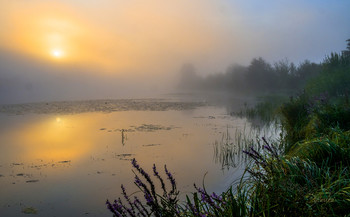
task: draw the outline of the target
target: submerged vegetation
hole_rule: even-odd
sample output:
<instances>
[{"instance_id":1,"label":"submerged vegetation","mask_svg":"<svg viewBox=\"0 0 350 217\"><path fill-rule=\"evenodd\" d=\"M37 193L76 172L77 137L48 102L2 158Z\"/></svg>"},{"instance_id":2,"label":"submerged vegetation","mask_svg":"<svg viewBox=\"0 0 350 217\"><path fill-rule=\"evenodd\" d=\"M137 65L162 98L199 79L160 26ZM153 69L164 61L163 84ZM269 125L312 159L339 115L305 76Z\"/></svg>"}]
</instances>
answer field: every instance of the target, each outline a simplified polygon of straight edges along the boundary
<instances>
[{"instance_id":1,"label":"submerged vegetation","mask_svg":"<svg viewBox=\"0 0 350 217\"><path fill-rule=\"evenodd\" d=\"M252 118L259 115L265 116L265 110L278 111L283 133L279 142L272 143L263 138L254 145L245 146L251 142L245 142L243 153L252 160L237 186L233 185L225 192L219 195L214 193L210 194L205 189L194 186L196 191L187 197L186 201L180 201L175 179L165 166L165 173L168 183L160 176L154 164L153 173L160 187L156 186L150 175L143 170L134 159L132 163L135 170L135 183L143 194L146 202L142 203L135 195L133 202L122 185L124 202L119 198L112 203L107 200L107 208L116 216L350 216L350 111L349 98L348 93L350 89L350 39L348 49L340 54L331 54L320 66L320 72L303 84L304 91L286 102L279 106L263 101L254 109L248 109L240 114ZM223 158L224 166L230 165L228 161L234 159L232 155L243 150L233 149L228 133L223 135L222 140L223 146L214 146L218 154L223 147L228 155L219 156ZM266 71L271 70L270 66L260 61ZM161 189L162 193L157 193L157 189Z\"/></svg>"}]
</instances>

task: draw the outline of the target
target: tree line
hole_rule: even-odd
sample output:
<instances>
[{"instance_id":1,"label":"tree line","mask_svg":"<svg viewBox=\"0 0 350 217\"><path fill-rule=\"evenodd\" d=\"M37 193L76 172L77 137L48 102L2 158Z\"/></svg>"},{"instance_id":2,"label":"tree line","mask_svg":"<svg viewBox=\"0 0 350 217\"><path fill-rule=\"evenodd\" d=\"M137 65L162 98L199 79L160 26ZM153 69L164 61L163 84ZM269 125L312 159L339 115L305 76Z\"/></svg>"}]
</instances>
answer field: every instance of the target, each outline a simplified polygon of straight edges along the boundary
<instances>
[{"instance_id":1,"label":"tree line","mask_svg":"<svg viewBox=\"0 0 350 217\"><path fill-rule=\"evenodd\" d=\"M200 76L193 65L188 63L183 65L180 71L181 77L178 85L181 90L192 91L227 91L244 94L265 93L270 93L284 91L288 93L292 92L296 92L300 90L304 87L308 80L315 77L320 73L322 68L320 64L313 63L307 60L297 65L285 59L279 61L271 64L260 57L252 59L252 60L248 66L234 65L228 67L225 73L211 74L205 77Z\"/></svg>"}]
</instances>

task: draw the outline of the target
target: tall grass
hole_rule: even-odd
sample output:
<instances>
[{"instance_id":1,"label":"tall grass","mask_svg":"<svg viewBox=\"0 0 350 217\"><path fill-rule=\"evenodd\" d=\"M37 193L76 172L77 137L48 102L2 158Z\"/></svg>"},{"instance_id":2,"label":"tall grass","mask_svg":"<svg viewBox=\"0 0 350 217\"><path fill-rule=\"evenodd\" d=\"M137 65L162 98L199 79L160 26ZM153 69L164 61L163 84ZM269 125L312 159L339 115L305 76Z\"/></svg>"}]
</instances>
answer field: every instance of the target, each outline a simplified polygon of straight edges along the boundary
<instances>
[{"instance_id":1,"label":"tall grass","mask_svg":"<svg viewBox=\"0 0 350 217\"><path fill-rule=\"evenodd\" d=\"M246 165L250 159L243 151L248 149L252 147L256 150L260 151L263 145L262 137L265 137L271 140L276 140L281 133L279 125L272 124L266 125L259 128L245 125L242 130L237 128L232 132L230 132L228 126L226 131L222 133L221 139L216 140L213 144L213 156L214 162L221 165L222 169L228 169Z\"/></svg>"},{"instance_id":2,"label":"tall grass","mask_svg":"<svg viewBox=\"0 0 350 217\"><path fill-rule=\"evenodd\" d=\"M252 123L252 126L258 128L264 127L269 125L274 124L274 125L279 123L279 108L282 103L285 102L285 98L280 96L275 98L271 97L265 98L252 107L248 107L246 104L244 107L241 111L232 113L231 115L237 116L243 118L247 118L248 122Z\"/></svg>"},{"instance_id":3,"label":"tall grass","mask_svg":"<svg viewBox=\"0 0 350 217\"><path fill-rule=\"evenodd\" d=\"M215 162L221 164L222 169L227 169L238 166L247 161L247 155L244 155L242 151L255 144L255 138L253 133L245 134L246 130L245 126L242 132L236 129L234 133L234 137L231 136L228 128L222 135L221 140L216 140L213 145L214 153L213 157Z\"/></svg>"},{"instance_id":4,"label":"tall grass","mask_svg":"<svg viewBox=\"0 0 350 217\"><path fill-rule=\"evenodd\" d=\"M144 200L143 204L135 195L133 202L122 185L123 199L118 199L111 203L107 200L107 206L115 216L343 216L349 214L350 200L350 175L348 170L350 142L350 132L335 131L333 136L329 137L329 141L333 141L333 152L329 154L327 145L319 147L320 151L316 153L309 151L310 144L323 141L311 141L298 149L293 156L283 156L277 146L267 142L265 138L262 139L263 144L260 152L252 147L243 152L253 161L247 169L249 176L243 176L237 186L233 186L225 192L219 195L207 192L204 185L202 188L194 186L195 192L187 196L185 201L180 202L177 198L179 192L176 187L176 180L165 167L165 179L161 178L154 164L153 167L153 179L133 160L132 164L135 169L135 183L143 194ZM318 153L328 153L328 158L323 161L318 158L325 156ZM159 194L155 189L163 189ZM160 187L156 187L156 179ZM336 159L331 158L338 155ZM164 183L167 179L168 185ZM336 144L337 140L341 143Z\"/></svg>"}]
</instances>

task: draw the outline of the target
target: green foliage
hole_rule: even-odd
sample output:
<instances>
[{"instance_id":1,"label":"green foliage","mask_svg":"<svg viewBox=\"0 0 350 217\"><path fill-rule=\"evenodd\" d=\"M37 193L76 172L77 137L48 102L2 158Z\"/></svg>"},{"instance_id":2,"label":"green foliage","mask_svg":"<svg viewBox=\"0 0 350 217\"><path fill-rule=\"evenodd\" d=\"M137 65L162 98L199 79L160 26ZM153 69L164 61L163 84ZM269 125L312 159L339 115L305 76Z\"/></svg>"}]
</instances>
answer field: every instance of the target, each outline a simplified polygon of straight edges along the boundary
<instances>
[{"instance_id":1,"label":"green foliage","mask_svg":"<svg viewBox=\"0 0 350 217\"><path fill-rule=\"evenodd\" d=\"M284 151L287 153L292 145L297 142L306 138L307 131L306 128L311 118L308 113L310 97L305 93L304 93L295 98L291 97L290 101L282 105L280 110L282 115L282 124L283 128L286 132L284 139L286 145Z\"/></svg>"},{"instance_id":2,"label":"green foliage","mask_svg":"<svg viewBox=\"0 0 350 217\"><path fill-rule=\"evenodd\" d=\"M271 64L260 57L258 58L253 58L248 66L243 66L235 65L228 67L225 73L219 73L211 74L205 77L198 76L195 72L194 66L190 64L185 64L180 71L181 75L180 81L178 86L181 90L204 91L233 91L234 93L247 94L257 94L280 93L294 93L303 89L306 82L320 73L321 69L321 65L306 60L297 66L286 59Z\"/></svg>"},{"instance_id":3,"label":"green foliage","mask_svg":"<svg viewBox=\"0 0 350 217\"><path fill-rule=\"evenodd\" d=\"M323 64L326 68L327 69L332 69L336 68L347 67L350 63L350 59L348 55L345 55L343 54L349 50L345 51L341 54L335 53L331 53L331 55L330 56L326 56L325 60L324 60Z\"/></svg>"},{"instance_id":4,"label":"green foliage","mask_svg":"<svg viewBox=\"0 0 350 217\"><path fill-rule=\"evenodd\" d=\"M289 102L284 104L281 108L282 118L282 125L285 132L284 140L285 144L285 153L287 153L295 143L308 139L322 136L329 133L331 129L337 127L343 130L350 130L350 108L348 102L339 98L335 100L328 97L327 94L322 94L318 96L311 97L304 93L295 98L291 98Z\"/></svg>"},{"instance_id":5,"label":"green foliage","mask_svg":"<svg viewBox=\"0 0 350 217\"><path fill-rule=\"evenodd\" d=\"M325 66L323 72L319 75L321 76L316 77L309 82L306 86L306 91L311 94L315 95L326 92L326 91L332 96L347 96L349 95L350 87L350 64L346 67L337 67L330 69L329 66Z\"/></svg>"},{"instance_id":6,"label":"green foliage","mask_svg":"<svg viewBox=\"0 0 350 217\"><path fill-rule=\"evenodd\" d=\"M248 201L247 195L241 192L245 192L239 189L238 189L237 193L234 193L232 187L225 192L218 196L214 193L210 196L205 189L196 188L198 192L192 193L192 199L187 195L187 203L186 207L189 207L186 211L181 214L181 216L231 216L244 217L248 215L247 203Z\"/></svg>"},{"instance_id":7,"label":"green foliage","mask_svg":"<svg viewBox=\"0 0 350 217\"><path fill-rule=\"evenodd\" d=\"M287 101L288 99L289 98L284 95L267 95L262 97L261 98L260 96L259 101L256 105L252 107L248 107L246 104L243 109L238 112L234 112L230 114L232 115L247 118L247 119L252 125L254 127L260 128L264 126L268 126L272 124L277 125L275 124L279 124L280 114L280 107L283 103Z\"/></svg>"},{"instance_id":8,"label":"green foliage","mask_svg":"<svg viewBox=\"0 0 350 217\"><path fill-rule=\"evenodd\" d=\"M317 118L317 123L318 123L315 127L318 134L326 133L332 128L338 127L343 130L350 130L350 109L349 105L345 104L327 104L315 111L315 115Z\"/></svg>"},{"instance_id":9,"label":"green foliage","mask_svg":"<svg viewBox=\"0 0 350 217\"><path fill-rule=\"evenodd\" d=\"M297 144L294 150L289 154L292 156L297 156L303 159L307 159L315 163L319 166L326 165L334 170L338 167L350 167L350 131L343 132L338 128L336 129L332 129L329 135L323 136L301 142Z\"/></svg>"},{"instance_id":10,"label":"green foliage","mask_svg":"<svg viewBox=\"0 0 350 217\"><path fill-rule=\"evenodd\" d=\"M242 116L246 117L251 120L254 119L258 118L264 122L264 123L268 124L275 120L276 111L278 107L277 105L271 102L261 102L252 108L247 108L239 113Z\"/></svg>"},{"instance_id":11,"label":"green foliage","mask_svg":"<svg viewBox=\"0 0 350 217\"><path fill-rule=\"evenodd\" d=\"M335 53L331 53L331 55L326 57L322 65L323 68L320 75L311 80L306 86L306 90L311 94L319 94L326 91L332 96L348 96L350 89L350 40L347 40L348 44L347 50L345 50L340 54Z\"/></svg>"},{"instance_id":12,"label":"green foliage","mask_svg":"<svg viewBox=\"0 0 350 217\"><path fill-rule=\"evenodd\" d=\"M246 185L250 187L251 208L250 210L251 216L343 216L350 213L346 207L350 207L350 175L348 169L350 156L349 155L350 139L349 132L344 132L338 131L333 134L326 137L319 141L305 141L291 156L287 157L280 155L268 153L262 154L251 151L250 154L254 160L254 164L250 169L251 178L247 181ZM324 143L321 147L318 144Z\"/></svg>"}]
</instances>

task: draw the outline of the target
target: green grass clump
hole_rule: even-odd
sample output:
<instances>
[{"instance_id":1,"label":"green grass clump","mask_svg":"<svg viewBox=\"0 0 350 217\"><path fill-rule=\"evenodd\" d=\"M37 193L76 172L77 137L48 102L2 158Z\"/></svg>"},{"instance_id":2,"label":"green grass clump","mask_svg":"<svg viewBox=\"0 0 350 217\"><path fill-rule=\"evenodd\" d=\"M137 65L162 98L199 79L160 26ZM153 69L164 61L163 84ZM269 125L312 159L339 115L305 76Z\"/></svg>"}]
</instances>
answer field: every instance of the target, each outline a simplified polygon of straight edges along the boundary
<instances>
[{"instance_id":1,"label":"green grass clump","mask_svg":"<svg viewBox=\"0 0 350 217\"><path fill-rule=\"evenodd\" d=\"M286 133L284 138L286 146L285 147L285 152L289 151L291 145L297 142L306 138L307 131L306 128L311 119L309 115L309 105L310 97L305 93L304 93L295 98L291 97L290 101L282 105L280 109L282 116L282 123L283 129Z\"/></svg>"},{"instance_id":2,"label":"green grass clump","mask_svg":"<svg viewBox=\"0 0 350 217\"><path fill-rule=\"evenodd\" d=\"M350 131L343 132L338 128L333 130L329 135L304 141L295 145L295 148L290 152L290 156L297 156L303 159L307 159L315 163L319 166L327 166L333 170L338 169L338 167L350 167Z\"/></svg>"},{"instance_id":3,"label":"green grass clump","mask_svg":"<svg viewBox=\"0 0 350 217\"><path fill-rule=\"evenodd\" d=\"M350 175L348 169L350 156L349 151L350 141L349 132L338 132L333 135L323 138L323 141L306 141L295 150L291 156L276 155L255 157L254 166L250 171L251 177L247 184L251 189L251 193L250 198L255 198L251 201L252 207L250 213L255 216L343 216L350 213L347 207L350 207ZM324 146L319 146L321 142Z\"/></svg>"},{"instance_id":4,"label":"green grass clump","mask_svg":"<svg viewBox=\"0 0 350 217\"><path fill-rule=\"evenodd\" d=\"M348 102L341 97L331 97L326 93L311 97L308 94L304 93L282 105L280 110L282 114L282 126L285 133L284 137L285 147L285 153L288 153L293 146L298 142L308 139L321 137L330 133L334 127L344 130L350 130L350 107Z\"/></svg>"}]
</instances>

